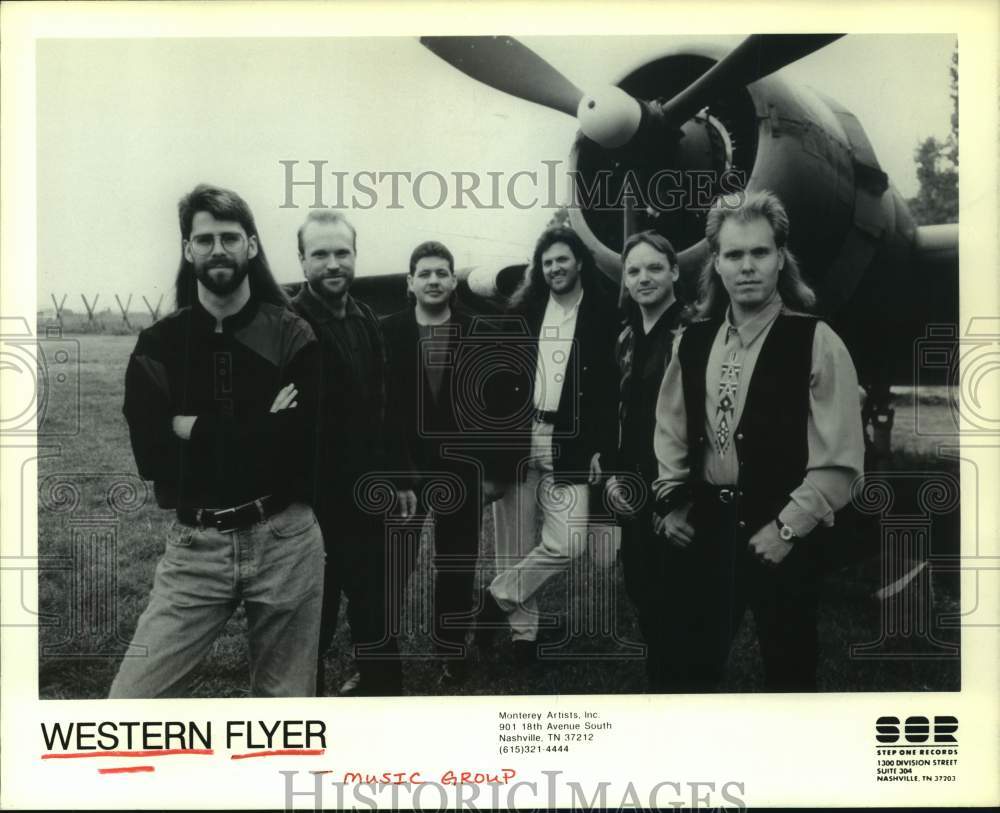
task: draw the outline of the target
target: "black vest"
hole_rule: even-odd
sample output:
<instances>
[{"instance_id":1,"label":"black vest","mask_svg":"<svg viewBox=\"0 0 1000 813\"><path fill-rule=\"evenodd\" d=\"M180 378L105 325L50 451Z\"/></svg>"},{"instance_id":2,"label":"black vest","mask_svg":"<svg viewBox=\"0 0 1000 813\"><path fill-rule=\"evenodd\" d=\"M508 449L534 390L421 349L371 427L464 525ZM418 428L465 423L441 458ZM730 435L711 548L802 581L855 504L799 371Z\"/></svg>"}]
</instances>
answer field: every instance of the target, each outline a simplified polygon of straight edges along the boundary
<instances>
[{"instance_id":1,"label":"black vest","mask_svg":"<svg viewBox=\"0 0 1000 813\"><path fill-rule=\"evenodd\" d=\"M815 317L779 314L764 340L749 384L739 425L735 428L734 441L739 464L738 489L738 519L741 527L752 533L775 518L787 503L791 493L804 479L808 461L808 423L813 339L817 322ZM679 347L689 437L689 462L693 479L699 479L708 442L706 435L706 372L710 351L721 324L719 319L693 324L687 328ZM741 380L741 389L748 383Z\"/></svg>"}]
</instances>

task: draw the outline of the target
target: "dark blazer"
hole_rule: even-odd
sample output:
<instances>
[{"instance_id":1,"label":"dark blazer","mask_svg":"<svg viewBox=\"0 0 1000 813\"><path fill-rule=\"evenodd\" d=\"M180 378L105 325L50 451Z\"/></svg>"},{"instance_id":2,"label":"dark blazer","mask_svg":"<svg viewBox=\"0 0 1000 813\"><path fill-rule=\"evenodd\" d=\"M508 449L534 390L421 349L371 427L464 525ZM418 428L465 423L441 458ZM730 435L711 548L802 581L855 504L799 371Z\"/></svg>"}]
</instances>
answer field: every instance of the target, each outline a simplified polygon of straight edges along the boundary
<instances>
[{"instance_id":1,"label":"dark blazer","mask_svg":"<svg viewBox=\"0 0 1000 813\"><path fill-rule=\"evenodd\" d=\"M420 334L413 306L382 318L382 328L385 339L390 372L388 382L389 423L395 429L391 433L400 446L394 453L397 465L411 463L417 467L438 459L442 439L455 440L458 424L450 395L454 365L447 362L456 358L459 343L469 332L472 318L460 311L452 311L451 327L456 329L448 339L446 352L441 357L442 375L439 400L435 400L422 372Z\"/></svg>"},{"instance_id":2,"label":"dark blazer","mask_svg":"<svg viewBox=\"0 0 1000 813\"><path fill-rule=\"evenodd\" d=\"M578 312L573 344L568 362L553 433L554 470L557 481L578 483L586 481L592 456L599 451L604 462L614 459L617 441L618 374L614 353L620 322L613 300L599 289L586 290ZM539 336L548 298L520 310L531 342L524 348L526 364L516 387L525 391L521 403L532 404ZM522 455L524 447L530 448L531 414L527 414L522 426L523 436Z\"/></svg>"},{"instance_id":3,"label":"dark blazer","mask_svg":"<svg viewBox=\"0 0 1000 813\"><path fill-rule=\"evenodd\" d=\"M450 326L451 334L443 351L423 359L424 363L441 364L442 376L438 399L434 398L423 372L419 329L413 306L381 319L388 357L388 399L391 464L395 470L410 470L418 474L421 468L449 467L455 465L442 458L442 446L482 462L486 477L496 477L503 437L496 429L510 410L503 399L510 388L504 375L495 375L492 366L496 346L490 322L453 306Z\"/></svg>"},{"instance_id":4,"label":"dark blazer","mask_svg":"<svg viewBox=\"0 0 1000 813\"><path fill-rule=\"evenodd\" d=\"M370 307L350 295L347 302L348 317L363 326L364 347L357 349L362 355L351 363L351 350L338 338L332 314L304 285L291 302L291 308L311 326L320 344L320 399L317 443L322 480L337 491L355 482L357 476L383 469L386 451L386 366L384 340L378 318ZM357 380L353 370L359 366L364 370L363 381Z\"/></svg>"}]
</instances>

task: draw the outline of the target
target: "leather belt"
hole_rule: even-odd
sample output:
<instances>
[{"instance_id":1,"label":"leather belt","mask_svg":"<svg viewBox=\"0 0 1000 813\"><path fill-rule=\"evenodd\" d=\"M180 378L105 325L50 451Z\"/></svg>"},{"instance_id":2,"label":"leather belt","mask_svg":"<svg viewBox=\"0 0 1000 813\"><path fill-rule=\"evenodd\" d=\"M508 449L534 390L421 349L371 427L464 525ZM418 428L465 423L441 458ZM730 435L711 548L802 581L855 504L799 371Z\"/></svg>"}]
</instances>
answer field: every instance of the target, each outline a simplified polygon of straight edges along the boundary
<instances>
[{"instance_id":1,"label":"leather belt","mask_svg":"<svg viewBox=\"0 0 1000 813\"><path fill-rule=\"evenodd\" d=\"M535 421L540 423L551 424L555 424L558 416L558 411L535 410Z\"/></svg>"},{"instance_id":2,"label":"leather belt","mask_svg":"<svg viewBox=\"0 0 1000 813\"><path fill-rule=\"evenodd\" d=\"M269 495L243 504L227 508L205 508L201 509L183 508L176 509L179 522L190 526L215 529L219 531L229 531L249 527L285 509L291 502L287 499L274 497Z\"/></svg>"}]
</instances>

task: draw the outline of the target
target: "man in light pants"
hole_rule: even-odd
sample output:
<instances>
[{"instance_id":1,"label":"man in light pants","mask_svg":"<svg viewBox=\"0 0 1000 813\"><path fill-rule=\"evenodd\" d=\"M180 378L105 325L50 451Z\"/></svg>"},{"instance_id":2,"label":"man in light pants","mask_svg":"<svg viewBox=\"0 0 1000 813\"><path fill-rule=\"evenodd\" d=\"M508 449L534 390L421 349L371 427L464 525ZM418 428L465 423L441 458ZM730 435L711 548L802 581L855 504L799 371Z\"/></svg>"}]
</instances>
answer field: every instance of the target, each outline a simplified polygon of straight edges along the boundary
<instances>
[{"instance_id":1,"label":"man in light pants","mask_svg":"<svg viewBox=\"0 0 1000 813\"><path fill-rule=\"evenodd\" d=\"M538 624L536 593L553 575L563 571L583 552L587 541L588 487L600 481L600 453L609 459L616 442L617 373L613 352L619 324L611 296L599 289L600 277L592 254L575 232L563 226L547 229L538 240L525 282L512 298L513 311L520 316L529 342L524 346L535 374L520 381L522 403L529 404L523 449L531 448L510 473L513 484L495 507L497 576L483 593L477 623L477 642L481 647L490 643L500 621L507 620L512 630L516 663L527 664L535 661ZM541 538L536 544L537 512L542 511Z\"/></svg>"}]
</instances>

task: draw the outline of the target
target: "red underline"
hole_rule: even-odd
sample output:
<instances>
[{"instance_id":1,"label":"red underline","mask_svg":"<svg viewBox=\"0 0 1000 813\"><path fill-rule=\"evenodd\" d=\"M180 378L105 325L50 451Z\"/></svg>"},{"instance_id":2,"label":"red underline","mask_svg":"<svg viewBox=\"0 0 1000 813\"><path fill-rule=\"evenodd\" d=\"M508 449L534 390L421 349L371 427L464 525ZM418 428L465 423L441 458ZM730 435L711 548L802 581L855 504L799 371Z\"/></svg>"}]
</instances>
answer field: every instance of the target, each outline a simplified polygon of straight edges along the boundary
<instances>
[{"instance_id":1,"label":"red underline","mask_svg":"<svg viewBox=\"0 0 1000 813\"><path fill-rule=\"evenodd\" d=\"M154 757L172 755L214 755L214 749L165 749L161 750L113 751L79 752L65 753L47 753L42 755L40 759L59 759L113 757Z\"/></svg>"},{"instance_id":2,"label":"red underline","mask_svg":"<svg viewBox=\"0 0 1000 813\"><path fill-rule=\"evenodd\" d=\"M139 773L137 772L154 772L155 768L152 766L135 766L133 767L105 768L98 769L99 774Z\"/></svg>"},{"instance_id":3,"label":"red underline","mask_svg":"<svg viewBox=\"0 0 1000 813\"><path fill-rule=\"evenodd\" d=\"M258 757L281 756L316 756L325 754L325 749L279 749L281 750L260 751L231 755L231 760L235 760Z\"/></svg>"}]
</instances>

